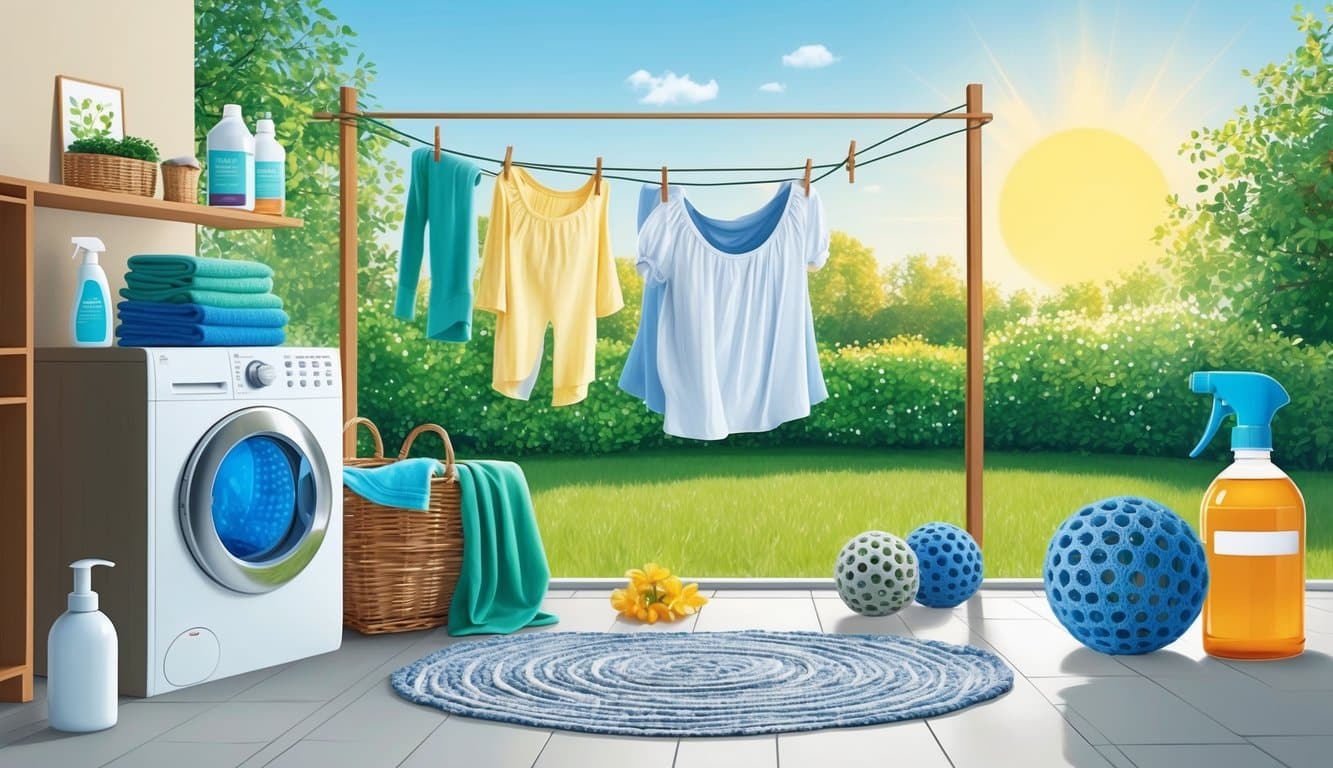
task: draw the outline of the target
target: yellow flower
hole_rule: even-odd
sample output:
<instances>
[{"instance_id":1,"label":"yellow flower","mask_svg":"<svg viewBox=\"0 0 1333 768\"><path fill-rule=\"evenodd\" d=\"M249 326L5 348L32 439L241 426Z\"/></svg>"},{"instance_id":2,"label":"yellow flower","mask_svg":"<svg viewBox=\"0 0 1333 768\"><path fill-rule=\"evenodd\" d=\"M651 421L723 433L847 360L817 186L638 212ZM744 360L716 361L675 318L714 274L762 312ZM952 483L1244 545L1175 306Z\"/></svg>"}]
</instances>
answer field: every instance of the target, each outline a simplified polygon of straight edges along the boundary
<instances>
[{"instance_id":1,"label":"yellow flower","mask_svg":"<svg viewBox=\"0 0 1333 768\"><path fill-rule=\"evenodd\" d=\"M639 592L645 592L654 587L660 582L670 577L670 571L655 563L647 563L643 569L632 569L626 572L626 576L630 581L631 585Z\"/></svg>"},{"instance_id":2,"label":"yellow flower","mask_svg":"<svg viewBox=\"0 0 1333 768\"><path fill-rule=\"evenodd\" d=\"M613 608L626 617L632 618L636 616L637 609L642 603L642 595L631 586L624 589L614 590L611 595L611 603Z\"/></svg>"},{"instance_id":3,"label":"yellow flower","mask_svg":"<svg viewBox=\"0 0 1333 768\"><path fill-rule=\"evenodd\" d=\"M669 596L668 605L671 611L681 617L687 616L696 613L698 609L708 602L707 598L698 594L698 585L693 583L683 587L673 595Z\"/></svg>"},{"instance_id":4,"label":"yellow flower","mask_svg":"<svg viewBox=\"0 0 1333 768\"><path fill-rule=\"evenodd\" d=\"M685 585L678 577L672 576L669 570L655 563L648 563L641 569L631 569L625 574L629 582L624 589L614 590L611 596L611 605L623 616L654 624L659 621L672 621L696 613L708 600L698 593L698 584Z\"/></svg>"}]
</instances>

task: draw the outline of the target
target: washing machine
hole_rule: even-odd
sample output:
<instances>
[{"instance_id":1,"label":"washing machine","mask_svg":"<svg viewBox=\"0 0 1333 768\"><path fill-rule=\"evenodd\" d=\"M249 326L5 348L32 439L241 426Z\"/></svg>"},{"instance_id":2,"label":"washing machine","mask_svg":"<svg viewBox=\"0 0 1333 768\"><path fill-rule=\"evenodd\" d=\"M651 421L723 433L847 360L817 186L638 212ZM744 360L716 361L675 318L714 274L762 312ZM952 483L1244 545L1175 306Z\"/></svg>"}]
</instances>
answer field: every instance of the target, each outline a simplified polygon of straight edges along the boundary
<instances>
[{"instance_id":1,"label":"washing machine","mask_svg":"<svg viewBox=\"0 0 1333 768\"><path fill-rule=\"evenodd\" d=\"M45 673L46 632L64 609L72 578L67 564L84 556L110 559L116 567L96 571L93 587L119 635L119 682L122 695L150 696L338 649L342 637L341 442L341 394L337 349L265 347L261 348L168 348L38 349L35 367L35 566L36 670Z\"/></svg>"}]
</instances>

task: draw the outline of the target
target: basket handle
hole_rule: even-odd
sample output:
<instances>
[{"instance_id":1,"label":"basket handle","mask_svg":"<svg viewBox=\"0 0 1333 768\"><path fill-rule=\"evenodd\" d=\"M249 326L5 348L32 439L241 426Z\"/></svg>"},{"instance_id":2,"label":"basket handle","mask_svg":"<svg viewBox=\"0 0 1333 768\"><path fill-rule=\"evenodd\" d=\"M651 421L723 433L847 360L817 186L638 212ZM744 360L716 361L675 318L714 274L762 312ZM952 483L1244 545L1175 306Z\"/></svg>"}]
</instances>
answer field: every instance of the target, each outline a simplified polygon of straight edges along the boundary
<instances>
[{"instance_id":1,"label":"basket handle","mask_svg":"<svg viewBox=\"0 0 1333 768\"><path fill-rule=\"evenodd\" d=\"M420 435L426 432L432 432L439 435L442 439L445 451L445 475L451 482L457 478L457 473L454 449L450 438L447 433L441 426L431 423L427 423L418 426L410 432L404 441L398 455L399 460L406 459L415 439Z\"/></svg>"},{"instance_id":2,"label":"basket handle","mask_svg":"<svg viewBox=\"0 0 1333 768\"><path fill-rule=\"evenodd\" d=\"M384 450L382 437L376 425L369 419L365 417L355 417L346 422L343 429L344 435L349 429L353 429L358 426L365 426L370 432L373 438L374 444L374 453L373 458L380 459L384 459Z\"/></svg>"}]
</instances>

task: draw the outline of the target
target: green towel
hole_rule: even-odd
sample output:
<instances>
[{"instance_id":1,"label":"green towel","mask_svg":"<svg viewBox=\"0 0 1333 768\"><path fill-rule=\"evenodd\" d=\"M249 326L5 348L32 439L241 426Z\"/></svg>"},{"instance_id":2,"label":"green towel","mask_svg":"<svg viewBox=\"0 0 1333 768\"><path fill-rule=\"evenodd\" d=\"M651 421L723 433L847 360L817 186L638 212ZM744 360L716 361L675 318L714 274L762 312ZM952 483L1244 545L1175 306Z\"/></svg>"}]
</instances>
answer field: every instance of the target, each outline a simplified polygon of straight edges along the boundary
<instances>
[{"instance_id":1,"label":"green towel","mask_svg":"<svg viewBox=\"0 0 1333 768\"><path fill-rule=\"evenodd\" d=\"M182 278L162 278L131 271L124 276L128 288L138 291L150 291L177 288L183 288L200 291L213 291L231 293L270 293L274 285L272 278L251 277L239 278L190 277Z\"/></svg>"},{"instance_id":2,"label":"green towel","mask_svg":"<svg viewBox=\"0 0 1333 768\"><path fill-rule=\"evenodd\" d=\"M234 293L217 291L193 290L186 288L168 288L150 291L121 288L118 293L128 301L137 301L179 304L199 304L219 308L246 309L282 309L283 303L279 297L270 293Z\"/></svg>"},{"instance_id":3,"label":"green towel","mask_svg":"<svg viewBox=\"0 0 1333 768\"><path fill-rule=\"evenodd\" d=\"M448 634L455 636L514 632L526 626L542 626L557 623L557 617L540 609L549 581L549 570L525 478L520 467L512 462L475 461L457 465L460 488L464 547L462 568L449 611Z\"/></svg>"},{"instance_id":4,"label":"green towel","mask_svg":"<svg viewBox=\"0 0 1333 768\"><path fill-rule=\"evenodd\" d=\"M128 264L131 270L162 279L177 279L191 277L228 278L271 277L274 271L266 265L252 261L195 257L187 255L143 254L130 257Z\"/></svg>"}]
</instances>

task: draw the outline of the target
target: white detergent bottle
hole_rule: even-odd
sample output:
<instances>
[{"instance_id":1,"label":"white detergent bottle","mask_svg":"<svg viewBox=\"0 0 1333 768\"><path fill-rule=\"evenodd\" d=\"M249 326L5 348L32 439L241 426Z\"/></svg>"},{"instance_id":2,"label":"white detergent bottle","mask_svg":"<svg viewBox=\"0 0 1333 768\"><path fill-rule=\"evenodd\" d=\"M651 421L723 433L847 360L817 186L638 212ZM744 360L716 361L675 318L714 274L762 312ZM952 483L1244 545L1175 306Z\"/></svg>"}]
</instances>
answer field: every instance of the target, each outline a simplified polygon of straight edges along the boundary
<instances>
[{"instance_id":1,"label":"white detergent bottle","mask_svg":"<svg viewBox=\"0 0 1333 768\"><path fill-rule=\"evenodd\" d=\"M91 590L91 568L99 564L114 568L114 563L101 559L83 559L70 564L74 574L74 591L68 594L68 610L55 621L48 635L48 674L47 678L48 718L52 729L69 732L86 732L102 730L115 725L117 718L118 666L118 639L113 625L107 616L98 610L98 594Z\"/></svg>"},{"instance_id":2,"label":"white detergent bottle","mask_svg":"<svg viewBox=\"0 0 1333 768\"><path fill-rule=\"evenodd\" d=\"M255 142L242 117L241 106L227 103L224 107L223 117L207 135L207 189L208 205L253 210L255 201Z\"/></svg>"},{"instance_id":3,"label":"white detergent bottle","mask_svg":"<svg viewBox=\"0 0 1333 768\"><path fill-rule=\"evenodd\" d=\"M270 113L263 113L257 123L255 139L255 195L254 212L279 215L284 214L285 204L285 149L276 141L274 122Z\"/></svg>"},{"instance_id":4,"label":"white detergent bottle","mask_svg":"<svg viewBox=\"0 0 1333 768\"><path fill-rule=\"evenodd\" d=\"M97 237L72 237L72 243L76 246L71 258L78 259L82 252L83 261L78 270L76 288L70 316L70 334L75 346L86 347L109 347L112 343L112 308L107 278L99 263L99 254L106 250L105 244Z\"/></svg>"}]
</instances>

